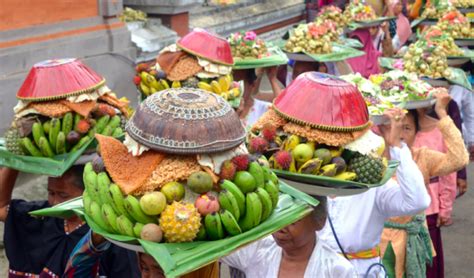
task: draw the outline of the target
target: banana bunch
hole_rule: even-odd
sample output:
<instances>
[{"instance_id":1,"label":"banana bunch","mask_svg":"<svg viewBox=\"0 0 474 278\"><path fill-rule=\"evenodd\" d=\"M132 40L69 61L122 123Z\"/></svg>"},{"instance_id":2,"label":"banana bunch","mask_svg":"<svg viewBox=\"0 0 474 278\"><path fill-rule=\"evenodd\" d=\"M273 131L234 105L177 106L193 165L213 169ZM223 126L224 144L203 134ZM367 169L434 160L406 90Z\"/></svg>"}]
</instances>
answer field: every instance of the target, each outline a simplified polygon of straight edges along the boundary
<instances>
[{"instance_id":1,"label":"banana bunch","mask_svg":"<svg viewBox=\"0 0 474 278\"><path fill-rule=\"evenodd\" d=\"M32 126L31 137L24 137L19 139L20 145L26 154L37 157L51 157L65 153L77 151L93 138L95 133L117 137L123 136L123 132L120 126L121 122L120 116L116 115L112 117L108 115L103 116L96 121L92 119L84 119L79 114L75 114L68 112L61 118L53 118L44 122L37 121Z\"/></svg>"},{"instance_id":2,"label":"banana bunch","mask_svg":"<svg viewBox=\"0 0 474 278\"><path fill-rule=\"evenodd\" d=\"M146 96L148 96L162 90L168 89L171 87L170 86L169 82L165 79L158 79L154 76L146 71L141 71L143 72L140 72L138 77L137 86L142 93ZM173 88L179 87L181 86L174 83L180 81L175 81L172 85Z\"/></svg>"},{"instance_id":3,"label":"banana bunch","mask_svg":"<svg viewBox=\"0 0 474 278\"><path fill-rule=\"evenodd\" d=\"M96 173L90 162L85 165L83 176L85 187L83 195L83 203L86 214L91 217L94 222L102 229L108 232L140 238L141 230L145 224L152 223L157 223L157 218L152 217L147 215L142 211L138 200L133 195L124 196L118 185L112 183L107 173L103 172Z\"/></svg>"},{"instance_id":4,"label":"banana bunch","mask_svg":"<svg viewBox=\"0 0 474 278\"><path fill-rule=\"evenodd\" d=\"M226 235L232 236L240 234L249 230L257 226L268 218L276 207L278 202L279 194L278 178L270 169L261 166L256 162L252 162L253 166L249 166L249 171L256 180L258 185L255 190L245 193L233 182L229 180L224 180L221 185L222 190L218 196L221 212L206 215L204 219L203 226L208 239L213 240L223 239Z\"/></svg>"},{"instance_id":5,"label":"banana bunch","mask_svg":"<svg viewBox=\"0 0 474 278\"><path fill-rule=\"evenodd\" d=\"M232 80L232 76L230 74L220 77L216 80L214 80L209 83L202 81L199 82L198 85L199 88L209 92L214 93L222 97L227 100L231 100L239 97L241 93L240 88L231 86L233 82Z\"/></svg>"}]
</instances>

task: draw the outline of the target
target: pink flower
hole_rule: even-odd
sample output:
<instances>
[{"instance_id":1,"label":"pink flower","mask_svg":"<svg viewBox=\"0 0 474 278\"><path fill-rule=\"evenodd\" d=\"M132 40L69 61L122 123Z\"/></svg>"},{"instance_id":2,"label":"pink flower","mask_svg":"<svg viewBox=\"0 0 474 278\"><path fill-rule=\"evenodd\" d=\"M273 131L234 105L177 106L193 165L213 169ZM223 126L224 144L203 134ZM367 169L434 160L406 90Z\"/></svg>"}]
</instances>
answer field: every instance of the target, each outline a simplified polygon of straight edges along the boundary
<instances>
[{"instance_id":1,"label":"pink flower","mask_svg":"<svg viewBox=\"0 0 474 278\"><path fill-rule=\"evenodd\" d=\"M252 41L256 39L257 35L254 31L249 31L245 33L244 40L247 41Z\"/></svg>"},{"instance_id":2,"label":"pink flower","mask_svg":"<svg viewBox=\"0 0 474 278\"><path fill-rule=\"evenodd\" d=\"M401 59L399 59L395 61L393 65L394 68L397 69L403 70L403 60Z\"/></svg>"}]
</instances>

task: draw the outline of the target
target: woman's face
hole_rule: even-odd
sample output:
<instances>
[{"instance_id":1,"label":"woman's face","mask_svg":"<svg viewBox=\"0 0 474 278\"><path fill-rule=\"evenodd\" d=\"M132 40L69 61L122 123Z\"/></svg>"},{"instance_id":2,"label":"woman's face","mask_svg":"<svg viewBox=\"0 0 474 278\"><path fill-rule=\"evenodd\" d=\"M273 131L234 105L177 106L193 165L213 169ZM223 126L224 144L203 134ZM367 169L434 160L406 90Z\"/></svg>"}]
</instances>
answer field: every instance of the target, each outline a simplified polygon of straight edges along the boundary
<instances>
[{"instance_id":1,"label":"woman's face","mask_svg":"<svg viewBox=\"0 0 474 278\"><path fill-rule=\"evenodd\" d=\"M402 140L410 147L412 146L415 140L416 134L416 127L415 120L412 114L408 113L404 119L403 122L402 128L402 132L400 136L401 140Z\"/></svg>"},{"instance_id":2,"label":"woman's face","mask_svg":"<svg viewBox=\"0 0 474 278\"><path fill-rule=\"evenodd\" d=\"M314 239L316 231L323 227L316 222L312 214L310 214L302 219L274 233L273 232L273 237L276 242L282 249L287 251L299 249L309 243Z\"/></svg>"},{"instance_id":3,"label":"woman's face","mask_svg":"<svg viewBox=\"0 0 474 278\"><path fill-rule=\"evenodd\" d=\"M402 13L402 11L403 7L401 2L397 2L394 7L393 11L395 16L397 16Z\"/></svg>"},{"instance_id":4,"label":"woman's face","mask_svg":"<svg viewBox=\"0 0 474 278\"><path fill-rule=\"evenodd\" d=\"M150 255L142 253L141 253L137 256L139 256L139 266L141 273L141 277L144 278L164 278L166 277L163 272L163 271L156 261Z\"/></svg>"}]
</instances>

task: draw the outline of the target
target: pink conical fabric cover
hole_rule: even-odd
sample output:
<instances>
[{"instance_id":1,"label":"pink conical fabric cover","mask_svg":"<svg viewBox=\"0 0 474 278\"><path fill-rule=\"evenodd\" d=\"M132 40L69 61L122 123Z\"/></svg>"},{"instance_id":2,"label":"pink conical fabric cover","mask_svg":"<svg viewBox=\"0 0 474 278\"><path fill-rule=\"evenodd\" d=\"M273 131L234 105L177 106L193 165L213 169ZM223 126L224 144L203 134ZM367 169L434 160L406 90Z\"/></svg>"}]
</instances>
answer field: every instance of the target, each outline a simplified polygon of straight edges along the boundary
<instances>
[{"instance_id":1,"label":"pink conical fabric cover","mask_svg":"<svg viewBox=\"0 0 474 278\"><path fill-rule=\"evenodd\" d=\"M366 104L361 94L355 86L335 76L317 72L308 72L301 75L290 84L275 100L273 106L276 112L288 120L300 124L323 130L331 131L348 132L361 130L367 127L369 123L369 116Z\"/></svg>"},{"instance_id":2,"label":"pink conical fabric cover","mask_svg":"<svg viewBox=\"0 0 474 278\"><path fill-rule=\"evenodd\" d=\"M195 28L194 30L182 38L177 42L177 46L184 50L184 51L196 56L206 59L212 62L225 65L232 66L234 63L229 42L225 39L212 34L205 30L200 28Z\"/></svg>"},{"instance_id":3,"label":"pink conical fabric cover","mask_svg":"<svg viewBox=\"0 0 474 278\"><path fill-rule=\"evenodd\" d=\"M23 83L17 94L17 98L29 101L46 101L64 98L73 95L77 95L93 91L105 84L105 79L90 68L77 59L58 59L42 61L34 65Z\"/></svg>"}]
</instances>

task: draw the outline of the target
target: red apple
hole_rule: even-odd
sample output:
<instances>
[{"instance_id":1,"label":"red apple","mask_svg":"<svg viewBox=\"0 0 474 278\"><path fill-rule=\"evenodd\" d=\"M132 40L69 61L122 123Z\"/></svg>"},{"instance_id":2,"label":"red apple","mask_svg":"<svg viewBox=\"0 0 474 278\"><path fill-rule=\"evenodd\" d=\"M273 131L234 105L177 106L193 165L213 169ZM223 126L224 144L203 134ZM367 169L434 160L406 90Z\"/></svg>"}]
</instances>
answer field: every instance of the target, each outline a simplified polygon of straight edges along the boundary
<instances>
[{"instance_id":1,"label":"red apple","mask_svg":"<svg viewBox=\"0 0 474 278\"><path fill-rule=\"evenodd\" d=\"M195 202L195 206L200 214L204 216L211 213L219 211L220 207L218 200L216 197L210 194L206 193L207 194L203 194L197 198Z\"/></svg>"}]
</instances>

